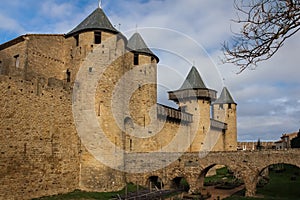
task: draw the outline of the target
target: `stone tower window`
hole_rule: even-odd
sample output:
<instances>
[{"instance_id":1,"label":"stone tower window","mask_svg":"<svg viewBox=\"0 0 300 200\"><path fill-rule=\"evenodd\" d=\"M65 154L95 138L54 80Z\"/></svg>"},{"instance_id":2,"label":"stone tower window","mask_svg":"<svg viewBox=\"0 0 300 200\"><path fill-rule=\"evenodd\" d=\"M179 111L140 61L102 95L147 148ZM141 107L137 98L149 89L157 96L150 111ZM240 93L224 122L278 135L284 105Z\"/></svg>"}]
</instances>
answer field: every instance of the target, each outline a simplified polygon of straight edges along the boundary
<instances>
[{"instance_id":1,"label":"stone tower window","mask_svg":"<svg viewBox=\"0 0 300 200\"><path fill-rule=\"evenodd\" d=\"M71 73L69 69L68 68L66 72L67 78L67 82L70 82L71 80Z\"/></svg>"},{"instance_id":2,"label":"stone tower window","mask_svg":"<svg viewBox=\"0 0 300 200\"><path fill-rule=\"evenodd\" d=\"M76 42L76 46L79 46L79 35L75 35L77 36L74 36L74 38Z\"/></svg>"},{"instance_id":3,"label":"stone tower window","mask_svg":"<svg viewBox=\"0 0 300 200\"><path fill-rule=\"evenodd\" d=\"M232 109L232 104L229 104L228 107L230 109Z\"/></svg>"},{"instance_id":4,"label":"stone tower window","mask_svg":"<svg viewBox=\"0 0 300 200\"><path fill-rule=\"evenodd\" d=\"M224 109L223 104L220 104L219 107L220 109Z\"/></svg>"},{"instance_id":5,"label":"stone tower window","mask_svg":"<svg viewBox=\"0 0 300 200\"><path fill-rule=\"evenodd\" d=\"M101 32L94 32L94 43L97 44L101 44L102 40L102 36Z\"/></svg>"},{"instance_id":6,"label":"stone tower window","mask_svg":"<svg viewBox=\"0 0 300 200\"><path fill-rule=\"evenodd\" d=\"M101 114L101 102L99 102L98 109L98 116L102 115Z\"/></svg>"},{"instance_id":7,"label":"stone tower window","mask_svg":"<svg viewBox=\"0 0 300 200\"><path fill-rule=\"evenodd\" d=\"M15 61L15 67L18 68L20 67L20 56L19 55L15 55L14 57Z\"/></svg>"},{"instance_id":8,"label":"stone tower window","mask_svg":"<svg viewBox=\"0 0 300 200\"><path fill-rule=\"evenodd\" d=\"M139 65L139 55L135 53L134 56L134 65Z\"/></svg>"},{"instance_id":9,"label":"stone tower window","mask_svg":"<svg viewBox=\"0 0 300 200\"><path fill-rule=\"evenodd\" d=\"M130 144L129 143L130 148L129 146L130 151L132 151L132 140L131 138L129 142Z\"/></svg>"}]
</instances>

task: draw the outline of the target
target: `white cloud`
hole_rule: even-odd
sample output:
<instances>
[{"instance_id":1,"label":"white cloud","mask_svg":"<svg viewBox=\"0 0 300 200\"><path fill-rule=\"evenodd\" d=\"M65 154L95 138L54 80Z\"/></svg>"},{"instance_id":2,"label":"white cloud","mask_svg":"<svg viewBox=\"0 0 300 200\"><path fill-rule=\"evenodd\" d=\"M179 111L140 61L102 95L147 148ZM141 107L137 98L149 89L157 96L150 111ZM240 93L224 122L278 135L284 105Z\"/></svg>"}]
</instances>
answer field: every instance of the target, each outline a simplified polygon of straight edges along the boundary
<instances>
[{"instance_id":1,"label":"white cloud","mask_svg":"<svg viewBox=\"0 0 300 200\"><path fill-rule=\"evenodd\" d=\"M72 2L64 3L55 3L55 1L51 1L50 0L46 1L42 1L42 3L40 13L49 18L58 18L62 19L67 16L71 16L73 9Z\"/></svg>"},{"instance_id":2,"label":"white cloud","mask_svg":"<svg viewBox=\"0 0 300 200\"><path fill-rule=\"evenodd\" d=\"M22 26L21 27L20 23L13 19L0 13L0 30L3 30L3 32L8 31L19 33L19 34L24 32L24 30Z\"/></svg>"}]
</instances>

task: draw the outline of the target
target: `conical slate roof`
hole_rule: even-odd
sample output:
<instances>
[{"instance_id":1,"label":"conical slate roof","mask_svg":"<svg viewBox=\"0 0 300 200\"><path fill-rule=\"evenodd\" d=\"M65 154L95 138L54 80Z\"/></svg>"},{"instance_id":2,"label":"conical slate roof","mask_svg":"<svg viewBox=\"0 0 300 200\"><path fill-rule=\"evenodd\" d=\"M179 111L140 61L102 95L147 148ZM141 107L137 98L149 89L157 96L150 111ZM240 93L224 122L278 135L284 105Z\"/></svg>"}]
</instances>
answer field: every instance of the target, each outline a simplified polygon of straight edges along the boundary
<instances>
[{"instance_id":1,"label":"conical slate roof","mask_svg":"<svg viewBox=\"0 0 300 200\"><path fill-rule=\"evenodd\" d=\"M66 37L68 37L78 33L93 30L97 30L106 31L114 33L119 33L112 25L107 17L101 8L98 8L85 19L75 28L73 30L66 34Z\"/></svg>"},{"instance_id":2,"label":"conical slate roof","mask_svg":"<svg viewBox=\"0 0 300 200\"><path fill-rule=\"evenodd\" d=\"M193 66L188 75L186 79L183 84L179 90L192 89L206 89L206 87L197 69Z\"/></svg>"},{"instance_id":3,"label":"conical slate roof","mask_svg":"<svg viewBox=\"0 0 300 200\"><path fill-rule=\"evenodd\" d=\"M226 87L224 87L219 98L213 103L216 104L236 104L233 99L230 93Z\"/></svg>"},{"instance_id":4,"label":"conical slate roof","mask_svg":"<svg viewBox=\"0 0 300 200\"><path fill-rule=\"evenodd\" d=\"M152 56L154 56L156 59L158 63L159 59L148 47L142 37L139 33L136 33L129 39L127 47L131 50L135 52L144 54Z\"/></svg>"}]
</instances>

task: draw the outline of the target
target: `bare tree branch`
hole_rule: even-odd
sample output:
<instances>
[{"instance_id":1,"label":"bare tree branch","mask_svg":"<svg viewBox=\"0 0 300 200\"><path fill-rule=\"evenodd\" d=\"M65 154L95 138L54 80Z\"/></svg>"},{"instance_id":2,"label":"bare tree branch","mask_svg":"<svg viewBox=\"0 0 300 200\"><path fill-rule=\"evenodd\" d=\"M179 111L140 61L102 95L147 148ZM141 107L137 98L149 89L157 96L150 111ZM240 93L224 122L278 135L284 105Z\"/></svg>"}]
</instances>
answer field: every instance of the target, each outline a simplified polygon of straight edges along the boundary
<instances>
[{"instance_id":1,"label":"bare tree branch","mask_svg":"<svg viewBox=\"0 0 300 200\"><path fill-rule=\"evenodd\" d=\"M256 66L258 62L266 60L272 57L283 45L286 39L288 39L300 30L300 0L235 0L234 6L237 11L237 19L233 20L235 23L242 24L242 27L239 33L234 33L234 34L230 42L224 42L223 47L224 56L223 63L233 63L239 67L240 73L247 68Z\"/></svg>"}]
</instances>

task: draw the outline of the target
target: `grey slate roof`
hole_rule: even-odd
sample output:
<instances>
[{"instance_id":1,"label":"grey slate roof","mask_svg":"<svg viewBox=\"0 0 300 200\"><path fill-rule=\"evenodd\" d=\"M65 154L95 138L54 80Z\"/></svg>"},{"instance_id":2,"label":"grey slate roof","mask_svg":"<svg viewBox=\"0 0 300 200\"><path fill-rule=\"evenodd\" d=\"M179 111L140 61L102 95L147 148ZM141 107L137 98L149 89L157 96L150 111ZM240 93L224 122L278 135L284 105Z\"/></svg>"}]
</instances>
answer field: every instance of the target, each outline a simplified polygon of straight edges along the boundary
<instances>
[{"instance_id":1,"label":"grey slate roof","mask_svg":"<svg viewBox=\"0 0 300 200\"><path fill-rule=\"evenodd\" d=\"M206 89L206 87L197 69L193 66L188 75L186 79L183 84L179 90L192 89Z\"/></svg>"},{"instance_id":2,"label":"grey slate roof","mask_svg":"<svg viewBox=\"0 0 300 200\"><path fill-rule=\"evenodd\" d=\"M101 30L110 32L115 33L119 33L112 25L107 17L101 8L98 8L95 10L85 19L76 27L73 30L66 34L66 37L68 37L76 34L82 32L93 30Z\"/></svg>"},{"instance_id":3,"label":"grey slate roof","mask_svg":"<svg viewBox=\"0 0 300 200\"><path fill-rule=\"evenodd\" d=\"M127 47L131 50L135 52L144 54L152 56L154 56L156 59L158 63L159 59L148 47L142 37L139 33L136 33L129 39Z\"/></svg>"},{"instance_id":4,"label":"grey slate roof","mask_svg":"<svg viewBox=\"0 0 300 200\"><path fill-rule=\"evenodd\" d=\"M213 103L216 104L236 104L233 99L230 93L226 87L224 87L219 98Z\"/></svg>"}]
</instances>

